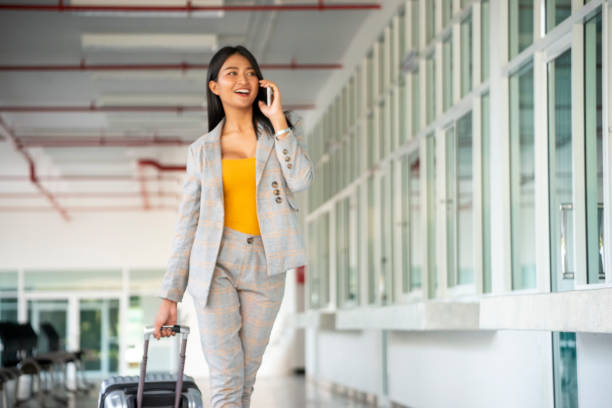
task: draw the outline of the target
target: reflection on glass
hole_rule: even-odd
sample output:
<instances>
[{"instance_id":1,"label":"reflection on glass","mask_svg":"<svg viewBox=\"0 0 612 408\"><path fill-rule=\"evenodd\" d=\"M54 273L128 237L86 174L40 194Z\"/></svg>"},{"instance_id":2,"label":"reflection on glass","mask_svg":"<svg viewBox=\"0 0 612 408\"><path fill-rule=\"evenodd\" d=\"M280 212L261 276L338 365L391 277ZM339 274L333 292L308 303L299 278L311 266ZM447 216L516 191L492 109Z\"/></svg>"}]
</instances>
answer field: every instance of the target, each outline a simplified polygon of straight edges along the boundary
<instances>
[{"instance_id":1,"label":"reflection on glass","mask_svg":"<svg viewBox=\"0 0 612 408\"><path fill-rule=\"evenodd\" d=\"M473 70L472 55L472 17L471 14L461 23L461 77L461 98L471 91L472 87L472 74Z\"/></svg>"},{"instance_id":2,"label":"reflection on glass","mask_svg":"<svg viewBox=\"0 0 612 408\"><path fill-rule=\"evenodd\" d=\"M535 288L536 284L535 257L535 235L534 156L534 102L533 79L533 64L531 61L510 77L510 166L511 222L512 270L512 290Z\"/></svg>"},{"instance_id":3,"label":"reflection on glass","mask_svg":"<svg viewBox=\"0 0 612 408\"><path fill-rule=\"evenodd\" d=\"M56 300L29 300L27 305L28 313L28 321L36 332L40 332L41 323L47 323L51 324L58 334L60 338L60 345L67 345L67 327L68 305L68 300L64 299ZM38 346L40 352L50 352L49 344L45 343L46 339L44 335L39 337L44 342Z\"/></svg>"},{"instance_id":4,"label":"reflection on glass","mask_svg":"<svg viewBox=\"0 0 612 408\"><path fill-rule=\"evenodd\" d=\"M368 147L367 152L367 167L372 168L376 160L375 155L375 140L374 115L373 113L368 116L367 121L367 127L368 125L367 134L367 143Z\"/></svg>"},{"instance_id":5,"label":"reflection on glass","mask_svg":"<svg viewBox=\"0 0 612 408\"><path fill-rule=\"evenodd\" d=\"M573 187L572 131L571 112L572 108L571 91L571 50L568 50L548 64L548 96L549 172L550 254L551 276L551 291L573 290L574 268L574 238Z\"/></svg>"},{"instance_id":6,"label":"reflection on glass","mask_svg":"<svg viewBox=\"0 0 612 408\"><path fill-rule=\"evenodd\" d=\"M319 218L310 223L308 229L308 245L309 263L310 267L307 272L309 286L310 308L314 309L320 307L320 300L319 296L320 290L320 267L319 263L317 239L318 235L319 222Z\"/></svg>"},{"instance_id":7,"label":"reflection on glass","mask_svg":"<svg viewBox=\"0 0 612 408\"><path fill-rule=\"evenodd\" d=\"M546 31L549 32L556 26L564 20L571 15L571 0L545 0L546 8Z\"/></svg>"},{"instance_id":8,"label":"reflection on glass","mask_svg":"<svg viewBox=\"0 0 612 408\"><path fill-rule=\"evenodd\" d=\"M490 64L489 60L490 50L490 0L482 0L481 3L481 79L484 83L489 77Z\"/></svg>"},{"instance_id":9,"label":"reflection on glass","mask_svg":"<svg viewBox=\"0 0 612 408\"><path fill-rule=\"evenodd\" d=\"M421 279L423 263L422 254L423 237L421 224L420 167L420 161L418 156L411 158L409 176L410 200L410 207L409 211L410 222L409 227L411 235L410 244L410 280L409 289L413 290L421 287Z\"/></svg>"},{"instance_id":10,"label":"reflection on glass","mask_svg":"<svg viewBox=\"0 0 612 408\"><path fill-rule=\"evenodd\" d=\"M446 219L446 235L447 279L447 285L451 287L456 285L457 253L457 205L456 201L457 191L457 184L456 180L457 168L456 140L455 129L452 125L444 132L446 143L445 149L446 155L445 159L446 169L446 200L447 204Z\"/></svg>"},{"instance_id":11,"label":"reflection on glass","mask_svg":"<svg viewBox=\"0 0 612 408\"><path fill-rule=\"evenodd\" d=\"M585 102L584 100L585 116L585 170L586 202L587 254L588 283L599 283L605 281L604 247L603 230L603 185L603 157L602 92L603 88L602 75L602 16L599 12L595 17L588 20L584 26L584 59L585 65L584 80Z\"/></svg>"},{"instance_id":12,"label":"reflection on glass","mask_svg":"<svg viewBox=\"0 0 612 408\"><path fill-rule=\"evenodd\" d=\"M445 27L448 25L452 17L452 6L453 0L442 0L442 26Z\"/></svg>"},{"instance_id":13,"label":"reflection on glass","mask_svg":"<svg viewBox=\"0 0 612 408\"><path fill-rule=\"evenodd\" d=\"M375 202L374 181L374 177L370 176L367 181L368 187L367 223L368 227L367 231L368 247L368 303L374 303L376 299L376 292L375 267L374 241L375 239Z\"/></svg>"},{"instance_id":14,"label":"reflection on glass","mask_svg":"<svg viewBox=\"0 0 612 408\"><path fill-rule=\"evenodd\" d=\"M410 198L411 197L410 190L410 179L411 175L410 171L411 163L405 156L401 162L402 169L401 192L401 231L402 253L402 292L405 293L410 291L410 281L411 259L410 255L411 245L410 233L411 231L409 222L412 214L410 207L411 203Z\"/></svg>"},{"instance_id":15,"label":"reflection on glass","mask_svg":"<svg viewBox=\"0 0 612 408\"><path fill-rule=\"evenodd\" d=\"M404 75L401 75L399 85L400 89L399 100L399 132L399 140L400 146L407 142L410 136L407 127L407 123L408 109L407 104L408 92L406 80L408 78Z\"/></svg>"},{"instance_id":16,"label":"reflection on glass","mask_svg":"<svg viewBox=\"0 0 612 408\"><path fill-rule=\"evenodd\" d=\"M419 37L420 20L419 5L419 1L410 2L411 12L411 47L413 50L417 50L420 48Z\"/></svg>"},{"instance_id":17,"label":"reflection on glass","mask_svg":"<svg viewBox=\"0 0 612 408\"><path fill-rule=\"evenodd\" d=\"M578 407L578 398L576 340L576 333L572 332L552 332L553 348L554 406L560 408L571 408Z\"/></svg>"},{"instance_id":18,"label":"reflection on glass","mask_svg":"<svg viewBox=\"0 0 612 408\"><path fill-rule=\"evenodd\" d=\"M513 58L533 43L534 31L533 33L534 11L534 0L509 0L509 59Z\"/></svg>"},{"instance_id":19,"label":"reflection on glass","mask_svg":"<svg viewBox=\"0 0 612 408\"><path fill-rule=\"evenodd\" d=\"M345 262L345 236L344 229L343 200L338 200L335 205L336 209L336 238L335 242L336 246L336 274L338 282L337 289L337 297L341 303L344 301L344 297L347 274L345 268L346 263Z\"/></svg>"},{"instance_id":20,"label":"reflection on glass","mask_svg":"<svg viewBox=\"0 0 612 408\"><path fill-rule=\"evenodd\" d=\"M483 289L484 293L490 293L492 289L491 274L492 269L491 256L491 197L490 174L491 170L490 155L490 95L487 93L483 95L481 102L482 122L481 130L482 184L482 217L483 263Z\"/></svg>"},{"instance_id":21,"label":"reflection on glass","mask_svg":"<svg viewBox=\"0 0 612 408\"><path fill-rule=\"evenodd\" d=\"M0 321L6 321L17 322L18 315L17 304L17 297L18 275L17 271L8 270L4 271L0 271Z\"/></svg>"},{"instance_id":22,"label":"reflection on glass","mask_svg":"<svg viewBox=\"0 0 612 408\"><path fill-rule=\"evenodd\" d=\"M448 37L444 39L442 46L443 66L443 110L445 111L452 106L453 102L453 87L452 83L453 69L452 59L453 61L452 42L452 36L448 36Z\"/></svg>"},{"instance_id":23,"label":"reflection on glass","mask_svg":"<svg viewBox=\"0 0 612 408\"><path fill-rule=\"evenodd\" d=\"M329 213L326 212L320 219L321 225L318 231L319 233L318 241L319 245L319 253L321 257L320 282L320 291L319 298L321 301L320 307L325 307L329 302L329 272L331 263L330 262L330 244L329 240L330 224L330 220Z\"/></svg>"},{"instance_id":24,"label":"reflection on glass","mask_svg":"<svg viewBox=\"0 0 612 408\"><path fill-rule=\"evenodd\" d=\"M428 44L434 37L436 32L435 21L435 1L425 1L426 27L426 43Z\"/></svg>"},{"instance_id":25,"label":"reflection on glass","mask_svg":"<svg viewBox=\"0 0 612 408\"><path fill-rule=\"evenodd\" d=\"M428 298L434 298L437 285L437 274L438 268L436 250L436 221L437 217L436 210L437 197L436 188L437 184L436 167L436 143L433 131L427 138L427 202L428 220L427 224L428 232L428 243L429 289Z\"/></svg>"},{"instance_id":26,"label":"reflection on glass","mask_svg":"<svg viewBox=\"0 0 612 408\"><path fill-rule=\"evenodd\" d=\"M411 82L412 80L411 89L412 97L411 101L412 109L411 118L411 122L412 138L415 138L420 129L420 86L419 71L417 70L411 74Z\"/></svg>"},{"instance_id":27,"label":"reflection on glass","mask_svg":"<svg viewBox=\"0 0 612 408\"><path fill-rule=\"evenodd\" d=\"M375 83L374 72L374 60L373 62L374 56L373 51L370 51L367 57L367 65L366 63L367 69L367 105L370 109L372 107L374 100L374 87Z\"/></svg>"},{"instance_id":28,"label":"reflection on glass","mask_svg":"<svg viewBox=\"0 0 612 408\"><path fill-rule=\"evenodd\" d=\"M472 122L472 116L471 112L458 119L456 127L457 141L457 171L456 176L457 194L456 198L457 206L457 227L458 239L457 243L458 253L458 259L457 263L458 269L457 284L474 283L473 246L473 176L472 155L473 149Z\"/></svg>"},{"instance_id":29,"label":"reflection on glass","mask_svg":"<svg viewBox=\"0 0 612 408\"><path fill-rule=\"evenodd\" d=\"M392 210L390 176L387 171L380 177L381 187L381 195L380 193L381 206L379 214L380 215L381 237L381 252L379 284L379 291L381 298L381 304L386 304L392 302L391 295L391 290L393 265L392 258L393 254L392 249L393 245L392 234L392 227L394 221L392 217Z\"/></svg>"},{"instance_id":30,"label":"reflection on glass","mask_svg":"<svg viewBox=\"0 0 612 408\"><path fill-rule=\"evenodd\" d=\"M103 299L101 300L81 300L79 305L80 309L80 349L87 350L84 357L84 367L86 371L92 371L99 372L105 375L112 373L117 373L118 369L119 353L119 299Z\"/></svg>"},{"instance_id":31,"label":"reflection on glass","mask_svg":"<svg viewBox=\"0 0 612 408\"><path fill-rule=\"evenodd\" d=\"M359 212L359 192L357 192L357 199L354 200L355 204L355 208L351 208L350 202L348 199L345 204L345 222L354 227L354 232L349 230L347 238L349 249L349 255L349 272L346 287L347 301L354 303L358 303L359 295L359 261L360 259L359 242L361 235L361 228L358 216ZM351 218L355 221L350 222Z\"/></svg>"},{"instance_id":32,"label":"reflection on glass","mask_svg":"<svg viewBox=\"0 0 612 408\"><path fill-rule=\"evenodd\" d=\"M432 53L426 60L426 104L427 124L431 123L435 117L435 61L434 56Z\"/></svg>"}]
</instances>

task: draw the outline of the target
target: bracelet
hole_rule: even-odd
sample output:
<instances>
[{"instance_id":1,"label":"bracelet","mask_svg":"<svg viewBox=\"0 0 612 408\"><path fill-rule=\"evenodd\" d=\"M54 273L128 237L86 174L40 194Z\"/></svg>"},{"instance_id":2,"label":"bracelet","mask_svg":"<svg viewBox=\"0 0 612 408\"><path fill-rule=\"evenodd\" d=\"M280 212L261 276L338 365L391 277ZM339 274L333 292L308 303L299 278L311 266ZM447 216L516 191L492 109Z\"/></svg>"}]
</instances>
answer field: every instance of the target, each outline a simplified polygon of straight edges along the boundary
<instances>
[{"instance_id":1,"label":"bracelet","mask_svg":"<svg viewBox=\"0 0 612 408\"><path fill-rule=\"evenodd\" d=\"M278 137L290 131L291 130L290 127L288 127L275 133L275 137L278 141Z\"/></svg>"}]
</instances>

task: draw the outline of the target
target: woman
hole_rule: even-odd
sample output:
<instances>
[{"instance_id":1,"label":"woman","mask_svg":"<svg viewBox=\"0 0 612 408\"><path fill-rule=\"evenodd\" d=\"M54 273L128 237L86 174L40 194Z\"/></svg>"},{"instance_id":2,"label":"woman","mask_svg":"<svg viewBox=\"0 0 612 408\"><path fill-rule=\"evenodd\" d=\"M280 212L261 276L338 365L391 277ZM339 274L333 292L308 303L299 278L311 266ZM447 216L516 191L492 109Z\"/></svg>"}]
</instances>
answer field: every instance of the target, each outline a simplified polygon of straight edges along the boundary
<instances>
[{"instance_id":1,"label":"woman","mask_svg":"<svg viewBox=\"0 0 612 408\"><path fill-rule=\"evenodd\" d=\"M312 182L314 174L313 164L307 153L300 120L291 121L282 109L280 91L274 82L264 79L253 55L243 46L221 48L212 58L208 68L207 95L209 131L189 146L187 160L187 172L171 254L162 284L162 303L156 316L154 337L158 338L173 335L168 329L160 330L162 325L172 325L177 323L177 302L181 301L186 287L194 299L200 329L202 348L210 370L211 407L249 407L256 374L283 296L286 270L306 264L304 241L298 225L297 210L293 193L307 188ZM266 86L273 89L273 100L269 107L266 103Z\"/></svg>"}]
</instances>

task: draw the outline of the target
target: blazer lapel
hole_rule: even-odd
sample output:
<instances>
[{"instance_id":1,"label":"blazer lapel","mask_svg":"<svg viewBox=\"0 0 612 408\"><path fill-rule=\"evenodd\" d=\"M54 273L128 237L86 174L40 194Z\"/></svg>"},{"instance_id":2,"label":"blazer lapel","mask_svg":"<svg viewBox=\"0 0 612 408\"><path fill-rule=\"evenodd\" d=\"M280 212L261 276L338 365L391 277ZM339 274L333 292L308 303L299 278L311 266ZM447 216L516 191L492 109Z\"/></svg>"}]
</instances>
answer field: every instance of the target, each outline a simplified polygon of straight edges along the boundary
<instances>
[{"instance_id":1,"label":"blazer lapel","mask_svg":"<svg viewBox=\"0 0 612 408\"><path fill-rule=\"evenodd\" d=\"M225 116L217 125L214 129L209 132L206 138L206 157L208 164L206 165L207 173L205 177L212 178L212 183L218 192L219 196L223 198L222 167L221 134L225 120ZM273 138L267 133L261 124L258 124L259 134L256 150L256 188L262 177L264 168L273 146L274 142Z\"/></svg>"}]
</instances>

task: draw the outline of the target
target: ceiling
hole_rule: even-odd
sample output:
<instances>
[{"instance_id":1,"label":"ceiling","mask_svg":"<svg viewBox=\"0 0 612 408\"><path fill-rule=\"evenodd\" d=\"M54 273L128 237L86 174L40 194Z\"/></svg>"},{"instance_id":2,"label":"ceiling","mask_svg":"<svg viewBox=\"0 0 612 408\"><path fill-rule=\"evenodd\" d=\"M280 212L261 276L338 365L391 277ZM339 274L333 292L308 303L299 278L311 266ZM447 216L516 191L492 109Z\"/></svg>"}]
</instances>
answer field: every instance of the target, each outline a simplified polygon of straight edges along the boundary
<instances>
[{"instance_id":1,"label":"ceiling","mask_svg":"<svg viewBox=\"0 0 612 408\"><path fill-rule=\"evenodd\" d=\"M16 4L59 6L58 0L31 0L19 2L0 0L0 98L0 212L55 211L69 221L71 214L83 211L176 210L179 201L187 145L208 131L205 110L206 69L200 66L182 70L181 65L207 64L218 47L241 44L252 51L262 68L263 75L277 83L282 92L284 108L306 115L318 109L317 100L335 73L345 70L343 59L357 32L372 14L381 12L376 1L278 1L192 0L192 6L292 6L301 5L356 8L310 10L200 11L192 13L128 11L19 10L1 7ZM120 5L185 7L186 0L63 0L63 6ZM93 41L105 41L109 34L122 35L118 43L125 45L132 40L142 42L125 49L87 45ZM155 36L154 44L169 43L170 47L151 47L144 42Z\"/></svg>"}]
</instances>

